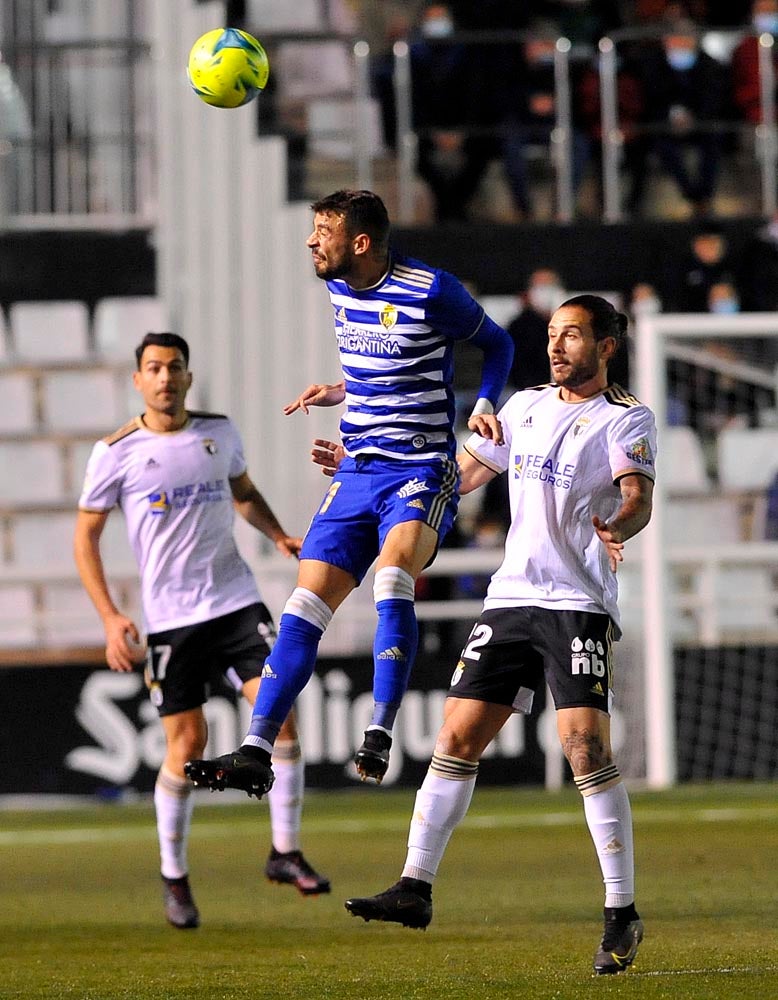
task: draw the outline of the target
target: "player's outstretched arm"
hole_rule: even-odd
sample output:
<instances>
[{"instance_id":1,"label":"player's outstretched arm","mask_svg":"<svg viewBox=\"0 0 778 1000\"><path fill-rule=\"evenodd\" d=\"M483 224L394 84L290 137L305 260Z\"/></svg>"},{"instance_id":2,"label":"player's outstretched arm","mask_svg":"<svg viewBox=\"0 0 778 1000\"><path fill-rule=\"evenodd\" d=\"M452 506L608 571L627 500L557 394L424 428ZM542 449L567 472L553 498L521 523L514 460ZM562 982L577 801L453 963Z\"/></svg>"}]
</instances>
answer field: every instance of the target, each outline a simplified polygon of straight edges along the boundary
<instances>
[{"instance_id":1,"label":"player's outstretched arm","mask_svg":"<svg viewBox=\"0 0 778 1000\"><path fill-rule=\"evenodd\" d=\"M480 462L466 450L456 456L460 471L460 482L459 491L460 495L464 495L484 485L498 474Z\"/></svg>"},{"instance_id":2,"label":"player's outstretched arm","mask_svg":"<svg viewBox=\"0 0 778 1000\"><path fill-rule=\"evenodd\" d=\"M106 661L111 670L119 672L131 672L135 664L142 661L145 655L138 628L132 620L117 609L111 597L105 574L100 551L100 540L109 512L100 512L79 510L77 517L74 538L74 557L81 581L102 620L106 641Z\"/></svg>"},{"instance_id":3,"label":"player's outstretched arm","mask_svg":"<svg viewBox=\"0 0 778 1000\"><path fill-rule=\"evenodd\" d=\"M334 476L342 460L345 456L345 450L343 446L335 442L323 439L314 439L314 446L311 452L311 456L313 463L319 465L322 469L323 474L330 477Z\"/></svg>"},{"instance_id":4,"label":"player's outstretched arm","mask_svg":"<svg viewBox=\"0 0 778 1000\"><path fill-rule=\"evenodd\" d=\"M285 415L289 415L300 409L307 415L309 406L331 406L341 404L345 399L345 380L335 384L313 384L307 387L300 396L285 406L283 411Z\"/></svg>"},{"instance_id":5,"label":"player's outstretched arm","mask_svg":"<svg viewBox=\"0 0 778 1000\"><path fill-rule=\"evenodd\" d=\"M270 507L246 472L240 476L229 481L236 510L246 521L273 541L279 552L288 557L299 555L302 544L301 537L290 536L284 531Z\"/></svg>"},{"instance_id":6,"label":"player's outstretched arm","mask_svg":"<svg viewBox=\"0 0 778 1000\"><path fill-rule=\"evenodd\" d=\"M642 474L630 474L620 478L619 483L622 500L621 505L609 521L604 523L596 514L592 518L593 526L608 555L611 570L616 573L619 563L623 561L624 542L642 530L650 520L652 509L653 481Z\"/></svg>"}]
</instances>

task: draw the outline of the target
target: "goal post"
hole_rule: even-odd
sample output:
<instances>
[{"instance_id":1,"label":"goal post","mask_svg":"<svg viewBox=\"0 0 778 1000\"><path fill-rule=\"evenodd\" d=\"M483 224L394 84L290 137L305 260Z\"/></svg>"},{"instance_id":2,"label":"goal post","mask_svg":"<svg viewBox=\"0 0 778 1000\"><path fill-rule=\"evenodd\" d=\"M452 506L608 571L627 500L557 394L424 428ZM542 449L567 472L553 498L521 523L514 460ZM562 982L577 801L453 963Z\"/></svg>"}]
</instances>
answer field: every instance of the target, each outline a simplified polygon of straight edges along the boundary
<instances>
[{"instance_id":1,"label":"goal post","mask_svg":"<svg viewBox=\"0 0 778 1000\"><path fill-rule=\"evenodd\" d=\"M778 411L775 406L778 365L778 313L725 315L672 314L641 317L636 324L633 387L636 395L654 411L657 420L658 454L653 517L640 539L641 638L643 669L646 783L657 789L673 785L689 768L688 759L694 752L679 740L678 723L684 714L705 714L680 704L675 688L684 650L715 666L710 676L704 672L694 697L709 702L721 676L730 678L731 697L737 701L743 650L754 650L759 663L770 663L778 646L778 597L774 572L778 570L778 544L766 538L761 516L778 469ZM752 751L756 771L775 760L775 745L767 746L759 721L733 717L715 751L720 757L736 756L740 725L758 728ZM681 439L699 447L700 472L695 472L694 453L677 453L676 444ZM775 692L764 693L774 714ZM719 717L727 708L719 702Z\"/></svg>"}]
</instances>

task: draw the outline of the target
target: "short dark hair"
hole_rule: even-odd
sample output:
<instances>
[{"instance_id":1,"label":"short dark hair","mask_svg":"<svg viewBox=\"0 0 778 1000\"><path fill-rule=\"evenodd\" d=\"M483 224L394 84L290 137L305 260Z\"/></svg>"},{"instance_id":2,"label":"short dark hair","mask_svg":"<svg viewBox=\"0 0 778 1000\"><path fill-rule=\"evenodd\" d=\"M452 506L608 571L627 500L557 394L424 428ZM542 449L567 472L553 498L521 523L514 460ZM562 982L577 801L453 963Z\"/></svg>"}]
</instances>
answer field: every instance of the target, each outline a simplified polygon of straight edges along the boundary
<instances>
[{"instance_id":1,"label":"short dark hair","mask_svg":"<svg viewBox=\"0 0 778 1000\"><path fill-rule=\"evenodd\" d=\"M586 309L590 313L593 332L596 342L612 336L615 340L617 349L626 341L628 322L627 316L619 311L606 299L601 296L590 294L582 294L570 298L557 307L576 306Z\"/></svg>"},{"instance_id":2,"label":"short dark hair","mask_svg":"<svg viewBox=\"0 0 778 1000\"><path fill-rule=\"evenodd\" d=\"M144 337L140 344L136 348L135 352L137 367L140 371L142 355L147 346L158 346L177 349L182 353L187 368L189 361L189 346L185 339L179 335L171 332L149 332Z\"/></svg>"},{"instance_id":3,"label":"short dark hair","mask_svg":"<svg viewBox=\"0 0 778 1000\"><path fill-rule=\"evenodd\" d=\"M333 213L343 218L348 235L352 237L365 232L378 250L385 250L389 244L390 223L387 210L381 198L374 191L342 189L312 203L311 208L314 213Z\"/></svg>"}]
</instances>

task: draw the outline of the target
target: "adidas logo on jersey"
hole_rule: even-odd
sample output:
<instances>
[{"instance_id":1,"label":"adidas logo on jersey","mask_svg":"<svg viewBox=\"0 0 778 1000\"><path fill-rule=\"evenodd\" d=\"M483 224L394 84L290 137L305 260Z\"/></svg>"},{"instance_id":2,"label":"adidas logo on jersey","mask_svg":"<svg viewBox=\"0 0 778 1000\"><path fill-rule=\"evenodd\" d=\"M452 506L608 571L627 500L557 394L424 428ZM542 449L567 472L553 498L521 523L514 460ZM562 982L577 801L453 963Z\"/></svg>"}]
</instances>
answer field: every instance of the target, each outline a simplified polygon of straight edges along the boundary
<instances>
[{"instance_id":1,"label":"adidas logo on jersey","mask_svg":"<svg viewBox=\"0 0 778 1000\"><path fill-rule=\"evenodd\" d=\"M159 463L151 456L146 463L145 469L152 469L159 468Z\"/></svg>"},{"instance_id":2,"label":"adidas logo on jersey","mask_svg":"<svg viewBox=\"0 0 778 1000\"><path fill-rule=\"evenodd\" d=\"M262 679L276 679L277 677L270 664L266 662L263 667L260 675Z\"/></svg>"},{"instance_id":3,"label":"adidas logo on jersey","mask_svg":"<svg viewBox=\"0 0 778 1000\"><path fill-rule=\"evenodd\" d=\"M519 427L522 428L531 428L533 425L532 415L525 418L520 422Z\"/></svg>"},{"instance_id":4,"label":"adidas logo on jersey","mask_svg":"<svg viewBox=\"0 0 778 1000\"><path fill-rule=\"evenodd\" d=\"M597 682L590 690L591 693L599 696L604 697L604 691L601 683Z\"/></svg>"},{"instance_id":5,"label":"adidas logo on jersey","mask_svg":"<svg viewBox=\"0 0 778 1000\"><path fill-rule=\"evenodd\" d=\"M408 481L396 494L400 498L409 497L421 492L427 491L428 487L425 480L419 480L417 477Z\"/></svg>"},{"instance_id":6,"label":"adidas logo on jersey","mask_svg":"<svg viewBox=\"0 0 778 1000\"><path fill-rule=\"evenodd\" d=\"M377 659L392 660L405 660L406 656L400 648L396 646L385 649L376 656Z\"/></svg>"},{"instance_id":7,"label":"adidas logo on jersey","mask_svg":"<svg viewBox=\"0 0 778 1000\"><path fill-rule=\"evenodd\" d=\"M406 506L416 508L414 509L427 510L423 501L419 499L414 499L416 500L409 501Z\"/></svg>"}]
</instances>

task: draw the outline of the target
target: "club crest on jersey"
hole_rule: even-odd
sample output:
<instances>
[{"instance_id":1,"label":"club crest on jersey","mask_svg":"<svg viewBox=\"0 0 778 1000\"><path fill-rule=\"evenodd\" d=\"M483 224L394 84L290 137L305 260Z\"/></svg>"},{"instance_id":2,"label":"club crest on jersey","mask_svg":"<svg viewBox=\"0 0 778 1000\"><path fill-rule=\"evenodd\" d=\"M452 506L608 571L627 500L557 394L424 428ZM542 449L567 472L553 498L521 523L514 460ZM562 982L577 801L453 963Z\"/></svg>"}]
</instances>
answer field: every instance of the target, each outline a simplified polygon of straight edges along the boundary
<instances>
[{"instance_id":1,"label":"club crest on jersey","mask_svg":"<svg viewBox=\"0 0 778 1000\"><path fill-rule=\"evenodd\" d=\"M148 496L149 510L151 514L157 516L164 515L170 508L170 504L167 493L163 492L152 493Z\"/></svg>"},{"instance_id":2,"label":"club crest on jersey","mask_svg":"<svg viewBox=\"0 0 778 1000\"><path fill-rule=\"evenodd\" d=\"M387 331L393 328L397 322L398 314L396 307L391 304L385 304L380 313L380 320L383 326Z\"/></svg>"},{"instance_id":3,"label":"club crest on jersey","mask_svg":"<svg viewBox=\"0 0 778 1000\"><path fill-rule=\"evenodd\" d=\"M207 439L202 439L202 443L206 451L209 455L213 455L217 454L218 448L215 440L210 438L205 438Z\"/></svg>"},{"instance_id":4,"label":"club crest on jersey","mask_svg":"<svg viewBox=\"0 0 778 1000\"><path fill-rule=\"evenodd\" d=\"M425 480L421 480L416 477L408 481L396 494L400 498L406 498L428 490L428 487Z\"/></svg>"},{"instance_id":5,"label":"club crest on jersey","mask_svg":"<svg viewBox=\"0 0 778 1000\"><path fill-rule=\"evenodd\" d=\"M576 422L573 429L573 438L578 437L586 431L591 422L590 418L586 416L580 416Z\"/></svg>"},{"instance_id":6,"label":"club crest on jersey","mask_svg":"<svg viewBox=\"0 0 778 1000\"><path fill-rule=\"evenodd\" d=\"M646 437L642 437L637 441L627 447L626 452L627 458L637 464L652 467L654 463L649 442Z\"/></svg>"}]
</instances>

